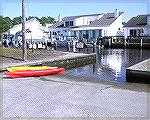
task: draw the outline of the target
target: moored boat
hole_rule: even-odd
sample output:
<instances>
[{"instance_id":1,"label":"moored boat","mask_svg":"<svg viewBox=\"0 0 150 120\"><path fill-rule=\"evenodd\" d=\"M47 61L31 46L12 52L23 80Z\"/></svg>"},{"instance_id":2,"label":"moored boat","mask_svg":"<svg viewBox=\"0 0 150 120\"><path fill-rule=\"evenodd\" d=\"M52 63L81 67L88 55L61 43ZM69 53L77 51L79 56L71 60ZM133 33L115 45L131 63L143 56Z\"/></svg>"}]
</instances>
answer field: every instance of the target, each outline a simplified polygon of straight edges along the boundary
<instances>
[{"instance_id":1,"label":"moored boat","mask_svg":"<svg viewBox=\"0 0 150 120\"><path fill-rule=\"evenodd\" d=\"M50 69L55 69L59 67L55 67L43 66L21 66L19 67L13 67L5 68L10 72L11 72L23 70L37 70Z\"/></svg>"},{"instance_id":2,"label":"moored boat","mask_svg":"<svg viewBox=\"0 0 150 120\"><path fill-rule=\"evenodd\" d=\"M32 77L36 76L34 77L39 76L49 75L53 74L62 73L66 70L63 68L58 68L54 69L49 69L35 70L23 70L11 72L5 72L5 75L8 76L12 78L17 78L28 77Z\"/></svg>"}]
</instances>

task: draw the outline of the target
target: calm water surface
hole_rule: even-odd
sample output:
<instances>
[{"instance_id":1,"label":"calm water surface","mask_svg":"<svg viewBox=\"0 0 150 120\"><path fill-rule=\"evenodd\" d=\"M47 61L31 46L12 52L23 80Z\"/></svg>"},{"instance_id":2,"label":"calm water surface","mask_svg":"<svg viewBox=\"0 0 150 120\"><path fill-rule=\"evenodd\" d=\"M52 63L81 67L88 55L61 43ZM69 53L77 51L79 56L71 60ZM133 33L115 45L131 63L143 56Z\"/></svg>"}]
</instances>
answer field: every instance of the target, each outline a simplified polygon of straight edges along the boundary
<instances>
[{"instance_id":1,"label":"calm water surface","mask_svg":"<svg viewBox=\"0 0 150 120\"><path fill-rule=\"evenodd\" d=\"M82 67L70 70L68 70L64 73L67 74L77 76L84 76L89 78L93 80L106 80L120 82L126 82L126 68L127 68L133 65L146 59L150 58L150 50L146 49L98 49L97 47L96 51L97 57L96 64L91 65L87 65Z\"/></svg>"}]
</instances>

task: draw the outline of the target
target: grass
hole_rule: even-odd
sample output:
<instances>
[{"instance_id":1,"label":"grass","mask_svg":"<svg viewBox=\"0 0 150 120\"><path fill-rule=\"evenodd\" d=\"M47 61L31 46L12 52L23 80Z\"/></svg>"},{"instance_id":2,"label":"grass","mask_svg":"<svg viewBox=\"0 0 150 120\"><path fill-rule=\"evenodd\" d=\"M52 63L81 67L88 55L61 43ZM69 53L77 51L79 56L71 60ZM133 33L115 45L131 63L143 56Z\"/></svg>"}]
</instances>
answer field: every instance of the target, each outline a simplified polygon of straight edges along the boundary
<instances>
[{"instance_id":1,"label":"grass","mask_svg":"<svg viewBox=\"0 0 150 120\"><path fill-rule=\"evenodd\" d=\"M1 56L10 57L20 59L22 58L22 49L14 48L6 48L0 47L0 52L1 50L0 55ZM33 50L29 49L27 51L27 56L32 56L34 54L48 53L50 53L50 51L44 50L39 50L37 49L32 52L32 51Z\"/></svg>"}]
</instances>

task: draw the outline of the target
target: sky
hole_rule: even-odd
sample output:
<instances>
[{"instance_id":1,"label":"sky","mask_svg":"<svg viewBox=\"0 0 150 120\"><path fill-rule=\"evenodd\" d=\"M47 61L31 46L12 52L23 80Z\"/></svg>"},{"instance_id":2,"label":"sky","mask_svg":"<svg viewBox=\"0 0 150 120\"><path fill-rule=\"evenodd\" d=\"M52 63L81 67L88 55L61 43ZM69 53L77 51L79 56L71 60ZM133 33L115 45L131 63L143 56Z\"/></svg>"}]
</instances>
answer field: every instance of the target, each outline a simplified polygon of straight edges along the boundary
<instances>
[{"instance_id":1,"label":"sky","mask_svg":"<svg viewBox=\"0 0 150 120\"><path fill-rule=\"evenodd\" d=\"M103 13L107 13L114 12L116 8L117 9L122 12L124 12L123 17L123 21L126 22L133 17L138 15L141 14L150 14L150 0L100 0L75 0L77 1L69 0L26 0L26 17L31 16L36 16L40 18L44 16L45 17L50 16L58 20L58 17L59 13L62 17L69 16L79 15L92 14ZM0 14L5 17L7 16L11 18L12 19L15 17L21 16L22 15L21 10L21 1L23 0L0 0Z\"/></svg>"}]
</instances>

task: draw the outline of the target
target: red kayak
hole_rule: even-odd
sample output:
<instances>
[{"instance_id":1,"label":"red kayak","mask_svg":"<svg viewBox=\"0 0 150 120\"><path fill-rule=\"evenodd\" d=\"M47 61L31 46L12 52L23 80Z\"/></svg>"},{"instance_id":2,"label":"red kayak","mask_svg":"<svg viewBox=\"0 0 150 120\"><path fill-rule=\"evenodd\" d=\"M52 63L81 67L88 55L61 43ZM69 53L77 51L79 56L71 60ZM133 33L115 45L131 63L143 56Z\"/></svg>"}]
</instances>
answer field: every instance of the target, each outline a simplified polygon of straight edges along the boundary
<instances>
[{"instance_id":1,"label":"red kayak","mask_svg":"<svg viewBox=\"0 0 150 120\"><path fill-rule=\"evenodd\" d=\"M53 74L62 73L66 70L63 68L57 68L55 69L50 69L36 70L23 70L12 72L5 72L5 76L6 75L12 78L20 78L25 77L40 76L49 75Z\"/></svg>"}]
</instances>

